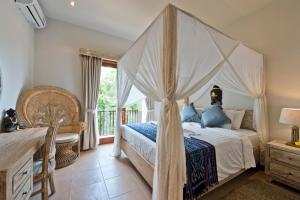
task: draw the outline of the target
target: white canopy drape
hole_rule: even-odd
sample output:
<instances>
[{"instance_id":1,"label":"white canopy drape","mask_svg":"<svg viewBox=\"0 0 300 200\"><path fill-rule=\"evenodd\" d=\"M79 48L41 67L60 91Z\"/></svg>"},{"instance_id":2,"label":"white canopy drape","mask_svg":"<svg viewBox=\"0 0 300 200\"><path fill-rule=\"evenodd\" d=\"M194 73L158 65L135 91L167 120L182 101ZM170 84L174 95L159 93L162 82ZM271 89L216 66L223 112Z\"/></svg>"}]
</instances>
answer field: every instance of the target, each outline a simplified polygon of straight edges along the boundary
<instances>
[{"instance_id":1,"label":"white canopy drape","mask_svg":"<svg viewBox=\"0 0 300 200\"><path fill-rule=\"evenodd\" d=\"M147 109L146 118L146 122L153 121L155 120L155 103L151 98L147 97L146 96L145 102Z\"/></svg>"},{"instance_id":2,"label":"white canopy drape","mask_svg":"<svg viewBox=\"0 0 300 200\"><path fill-rule=\"evenodd\" d=\"M117 107L116 126L116 130L114 142L114 147L113 156L119 156L121 153L120 141L121 137L122 114L122 108L124 107L130 93L132 86L132 82L126 75L123 69L119 67L117 69Z\"/></svg>"},{"instance_id":3,"label":"white canopy drape","mask_svg":"<svg viewBox=\"0 0 300 200\"><path fill-rule=\"evenodd\" d=\"M118 115L114 151L115 156L120 155L120 110L127 100L132 84L146 96L162 102L160 118L158 122L158 133L156 147L156 160L153 184L153 200L174 200L183 198L183 188L185 180L185 154L182 130L178 106L176 101L190 96L199 90L203 90L214 80L224 83L230 89L253 96L255 100L255 118L257 129L263 142L267 142L266 100L264 91L263 56L219 32L174 6L170 4L156 19L121 59L118 64Z\"/></svg>"},{"instance_id":4,"label":"white canopy drape","mask_svg":"<svg viewBox=\"0 0 300 200\"><path fill-rule=\"evenodd\" d=\"M128 95L128 97L124 105L123 106L125 107L135 103L141 102L142 101L146 98L144 94L139 91L133 84Z\"/></svg>"}]
</instances>

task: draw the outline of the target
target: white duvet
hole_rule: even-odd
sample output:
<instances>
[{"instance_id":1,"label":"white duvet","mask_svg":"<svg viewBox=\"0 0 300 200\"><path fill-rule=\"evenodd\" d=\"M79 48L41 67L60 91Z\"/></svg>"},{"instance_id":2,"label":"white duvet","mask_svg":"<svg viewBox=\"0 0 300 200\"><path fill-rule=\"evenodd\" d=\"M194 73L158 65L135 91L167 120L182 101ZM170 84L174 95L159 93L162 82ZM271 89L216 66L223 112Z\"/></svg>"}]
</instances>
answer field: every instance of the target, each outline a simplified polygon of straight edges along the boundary
<instances>
[{"instance_id":1,"label":"white duvet","mask_svg":"<svg viewBox=\"0 0 300 200\"><path fill-rule=\"evenodd\" d=\"M185 137L192 137L206 141L215 146L216 154L217 165L218 179L220 181L229 176L243 169L247 169L256 166L255 160L253 152L253 147L249 137L257 134L253 131L241 130L236 130L220 128L201 128L199 124L195 123L184 123L182 124L184 131ZM134 130L126 126L123 126L122 137L141 155L152 164L154 164L155 156L155 143L144 136L138 133Z\"/></svg>"},{"instance_id":2,"label":"white duvet","mask_svg":"<svg viewBox=\"0 0 300 200\"><path fill-rule=\"evenodd\" d=\"M256 166L255 160L253 152L253 147L251 142L249 138L245 134L241 134L238 130L227 129L221 128L201 128L199 124L193 123L184 123L182 124L184 131L185 137L192 137L206 141L215 146L216 153L217 167L218 177L219 181L243 169L247 169Z\"/></svg>"}]
</instances>

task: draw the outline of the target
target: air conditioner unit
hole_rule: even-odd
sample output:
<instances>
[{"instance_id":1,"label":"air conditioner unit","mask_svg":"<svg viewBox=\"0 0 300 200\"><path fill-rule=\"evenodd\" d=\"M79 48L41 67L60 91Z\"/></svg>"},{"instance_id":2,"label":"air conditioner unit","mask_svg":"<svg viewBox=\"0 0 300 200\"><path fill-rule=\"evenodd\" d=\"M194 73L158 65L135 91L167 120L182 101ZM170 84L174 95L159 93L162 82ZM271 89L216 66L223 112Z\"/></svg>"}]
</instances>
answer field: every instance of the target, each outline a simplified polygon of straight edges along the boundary
<instances>
[{"instance_id":1,"label":"air conditioner unit","mask_svg":"<svg viewBox=\"0 0 300 200\"><path fill-rule=\"evenodd\" d=\"M29 23L35 28L36 28L40 29L45 27L46 25L46 20L42 10L37 0L15 0L15 2L17 6L21 11Z\"/></svg>"}]
</instances>

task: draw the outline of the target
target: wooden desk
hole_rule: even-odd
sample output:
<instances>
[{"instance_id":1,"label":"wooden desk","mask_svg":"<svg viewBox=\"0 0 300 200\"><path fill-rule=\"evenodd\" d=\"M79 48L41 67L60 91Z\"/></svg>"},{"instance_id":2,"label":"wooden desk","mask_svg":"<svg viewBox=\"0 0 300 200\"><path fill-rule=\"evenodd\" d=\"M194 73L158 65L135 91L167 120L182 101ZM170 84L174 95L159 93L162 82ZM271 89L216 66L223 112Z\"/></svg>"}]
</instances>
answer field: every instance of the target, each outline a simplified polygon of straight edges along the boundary
<instances>
[{"instance_id":1,"label":"wooden desk","mask_svg":"<svg viewBox=\"0 0 300 200\"><path fill-rule=\"evenodd\" d=\"M38 151L44 142L45 136L47 132L47 128L31 128L9 133L0 133L0 200L25 200L29 199L32 191L33 185L32 181L33 179L33 157L34 153Z\"/></svg>"}]
</instances>

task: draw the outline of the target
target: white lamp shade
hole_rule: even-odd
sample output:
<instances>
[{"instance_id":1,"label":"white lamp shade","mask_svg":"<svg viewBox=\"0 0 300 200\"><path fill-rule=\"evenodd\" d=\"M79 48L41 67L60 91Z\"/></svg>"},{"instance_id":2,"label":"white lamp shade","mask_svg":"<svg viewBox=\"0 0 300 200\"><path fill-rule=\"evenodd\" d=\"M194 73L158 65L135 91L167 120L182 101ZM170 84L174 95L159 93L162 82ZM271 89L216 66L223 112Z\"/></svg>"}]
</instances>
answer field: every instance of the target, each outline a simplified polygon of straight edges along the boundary
<instances>
[{"instance_id":1,"label":"white lamp shade","mask_svg":"<svg viewBox=\"0 0 300 200\"><path fill-rule=\"evenodd\" d=\"M282 123L292 125L300 125L300 109L288 108L282 108L279 122Z\"/></svg>"}]
</instances>

